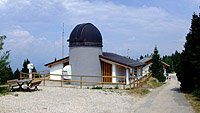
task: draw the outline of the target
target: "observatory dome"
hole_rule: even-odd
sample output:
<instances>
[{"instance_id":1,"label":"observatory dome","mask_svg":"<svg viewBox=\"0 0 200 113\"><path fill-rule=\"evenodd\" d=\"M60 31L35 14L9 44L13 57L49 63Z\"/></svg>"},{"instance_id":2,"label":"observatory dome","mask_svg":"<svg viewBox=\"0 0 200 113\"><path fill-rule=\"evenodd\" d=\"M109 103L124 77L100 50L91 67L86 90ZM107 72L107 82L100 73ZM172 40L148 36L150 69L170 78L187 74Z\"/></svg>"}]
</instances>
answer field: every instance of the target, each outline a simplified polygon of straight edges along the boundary
<instances>
[{"instance_id":1,"label":"observatory dome","mask_svg":"<svg viewBox=\"0 0 200 113\"><path fill-rule=\"evenodd\" d=\"M102 37L100 32L93 24L89 23L82 23L84 24L80 24L75 27L72 31L70 35L70 37L68 41L69 41L69 47L82 46L91 46L102 47Z\"/></svg>"}]
</instances>

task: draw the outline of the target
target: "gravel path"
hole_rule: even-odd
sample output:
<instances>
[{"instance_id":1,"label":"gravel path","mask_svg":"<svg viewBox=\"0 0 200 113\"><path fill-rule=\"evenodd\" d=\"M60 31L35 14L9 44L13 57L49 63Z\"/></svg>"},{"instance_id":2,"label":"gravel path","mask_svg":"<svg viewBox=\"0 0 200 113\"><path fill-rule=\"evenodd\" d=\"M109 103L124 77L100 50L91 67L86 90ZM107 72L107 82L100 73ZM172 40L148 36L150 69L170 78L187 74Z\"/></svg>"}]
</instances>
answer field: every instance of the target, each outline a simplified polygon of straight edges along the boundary
<instances>
[{"instance_id":1,"label":"gravel path","mask_svg":"<svg viewBox=\"0 0 200 113\"><path fill-rule=\"evenodd\" d=\"M173 78L161 87L154 90L147 96L142 98L136 97L131 96L126 93L126 91L120 90L111 91L99 90L87 89L69 88L53 87L41 86L39 87L40 91L28 92L15 92L9 95L4 96L0 96L0 113L36 113L34 112L41 113L45 112L52 113L110 113L167 113L193 113L192 108L186 100L183 94L179 92L179 84L176 79L176 75L171 75Z\"/></svg>"},{"instance_id":2,"label":"gravel path","mask_svg":"<svg viewBox=\"0 0 200 113\"><path fill-rule=\"evenodd\" d=\"M124 91L116 91L112 92L108 91L108 92L102 90L82 89L71 88L51 87L46 87L42 86L39 88L43 90L39 91L31 92L16 92L13 94L0 97L0 112L16 112L22 113L26 112L28 113L35 112L33 113L40 112L54 112L59 113L63 112L70 113L95 113L93 112L102 113L116 113L123 112L128 113L132 111L132 106L137 102L137 98L134 97L126 94ZM18 96L14 95L18 94Z\"/></svg>"},{"instance_id":3,"label":"gravel path","mask_svg":"<svg viewBox=\"0 0 200 113\"><path fill-rule=\"evenodd\" d=\"M168 80L166 84L161 87L156 89L157 90L152 91L152 93L146 97L144 98L136 104L135 105L135 113L194 113L194 112L188 101L185 99L184 94L180 92L180 84L177 80L177 77L174 75L176 74L171 74L171 80Z\"/></svg>"}]
</instances>

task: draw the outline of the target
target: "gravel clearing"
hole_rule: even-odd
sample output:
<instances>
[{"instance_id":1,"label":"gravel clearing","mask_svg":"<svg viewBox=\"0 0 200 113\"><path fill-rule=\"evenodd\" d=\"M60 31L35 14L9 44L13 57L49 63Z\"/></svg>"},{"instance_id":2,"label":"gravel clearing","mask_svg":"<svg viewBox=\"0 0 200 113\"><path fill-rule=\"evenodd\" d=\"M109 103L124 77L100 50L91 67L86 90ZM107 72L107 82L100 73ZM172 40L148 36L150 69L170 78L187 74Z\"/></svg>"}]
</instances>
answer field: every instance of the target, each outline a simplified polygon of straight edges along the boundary
<instances>
[{"instance_id":1,"label":"gravel clearing","mask_svg":"<svg viewBox=\"0 0 200 113\"><path fill-rule=\"evenodd\" d=\"M22 113L26 112L28 113L39 112L39 113L43 112L58 113L62 112L75 113L84 113L82 112L92 113L96 112L97 113L118 113L125 112L127 113L132 111L132 106L136 103L139 98L134 97L127 94L125 91L121 90L116 90L112 92L108 90L104 90L84 89L71 88L51 87L41 86L38 88L42 90L38 91L28 92L15 92L9 95L3 96L0 97L0 112L11 113L9 112Z\"/></svg>"},{"instance_id":2,"label":"gravel clearing","mask_svg":"<svg viewBox=\"0 0 200 113\"><path fill-rule=\"evenodd\" d=\"M82 88L84 89L74 88L59 87L45 86L39 86L40 91L26 92L15 92L5 96L0 96L0 113L36 113L34 112L41 113L99 113L156 113L194 113L194 112L188 101L185 99L184 95L180 91L180 84L177 79L174 73L173 75L169 75L173 78L170 80L168 80L166 84L156 89L153 89L150 94L146 96L141 98L128 95L125 90L108 90L110 89L104 90L90 89Z\"/></svg>"}]
</instances>

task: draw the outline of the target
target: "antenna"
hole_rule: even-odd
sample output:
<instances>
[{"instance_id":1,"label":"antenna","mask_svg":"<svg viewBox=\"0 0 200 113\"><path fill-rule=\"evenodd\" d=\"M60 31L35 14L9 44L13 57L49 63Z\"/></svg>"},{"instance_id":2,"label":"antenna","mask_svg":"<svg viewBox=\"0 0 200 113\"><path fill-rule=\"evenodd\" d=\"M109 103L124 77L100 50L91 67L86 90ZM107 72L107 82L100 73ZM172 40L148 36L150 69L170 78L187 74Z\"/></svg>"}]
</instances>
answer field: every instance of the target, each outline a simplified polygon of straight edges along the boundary
<instances>
[{"instance_id":1,"label":"antenna","mask_svg":"<svg viewBox=\"0 0 200 113\"><path fill-rule=\"evenodd\" d=\"M127 50L127 58L129 58L129 47Z\"/></svg>"},{"instance_id":2,"label":"antenna","mask_svg":"<svg viewBox=\"0 0 200 113\"><path fill-rule=\"evenodd\" d=\"M200 13L199 11L199 15L200 17ZM200 10L200 5L199 8Z\"/></svg>"},{"instance_id":3,"label":"antenna","mask_svg":"<svg viewBox=\"0 0 200 113\"><path fill-rule=\"evenodd\" d=\"M63 22L63 26L62 39L62 57L64 57L64 24Z\"/></svg>"}]
</instances>

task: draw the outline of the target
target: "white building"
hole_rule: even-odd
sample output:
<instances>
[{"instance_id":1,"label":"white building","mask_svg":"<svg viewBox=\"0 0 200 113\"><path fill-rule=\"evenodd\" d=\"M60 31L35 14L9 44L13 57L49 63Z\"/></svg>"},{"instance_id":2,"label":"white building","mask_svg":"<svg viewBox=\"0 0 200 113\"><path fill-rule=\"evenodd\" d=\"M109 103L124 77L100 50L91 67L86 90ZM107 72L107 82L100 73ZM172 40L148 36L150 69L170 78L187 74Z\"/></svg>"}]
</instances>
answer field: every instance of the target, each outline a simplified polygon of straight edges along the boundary
<instances>
[{"instance_id":1,"label":"white building","mask_svg":"<svg viewBox=\"0 0 200 113\"><path fill-rule=\"evenodd\" d=\"M143 75L145 75L150 72L150 67L152 64L152 57L146 57L140 60L140 62L145 63L145 66L143 68ZM170 66L171 65L169 65L166 63L162 61L161 62L163 65L164 73L163 73L166 77L166 68Z\"/></svg>"},{"instance_id":2,"label":"white building","mask_svg":"<svg viewBox=\"0 0 200 113\"><path fill-rule=\"evenodd\" d=\"M75 27L71 33L68 41L69 43L69 57L66 57L56 61L44 65L50 68L50 79L58 80L62 80L60 76L52 75L55 74L75 75L92 76L125 76L126 78L126 84L129 84L129 77L133 75L138 76L142 76L142 70L145 63L144 63L130 59L126 57L115 54L114 53L102 52L102 48L103 46L102 41L102 37L100 32L93 24L89 23L83 23L85 24L80 24ZM114 83L122 81L124 81L118 78L109 78L107 77L102 79L101 77L97 78L93 77L85 77L84 76L83 81L89 81L102 82L100 81L106 82L110 82ZM81 78L71 76L73 77L65 78L67 79L71 79L75 81L79 81L80 79Z\"/></svg>"}]
</instances>

